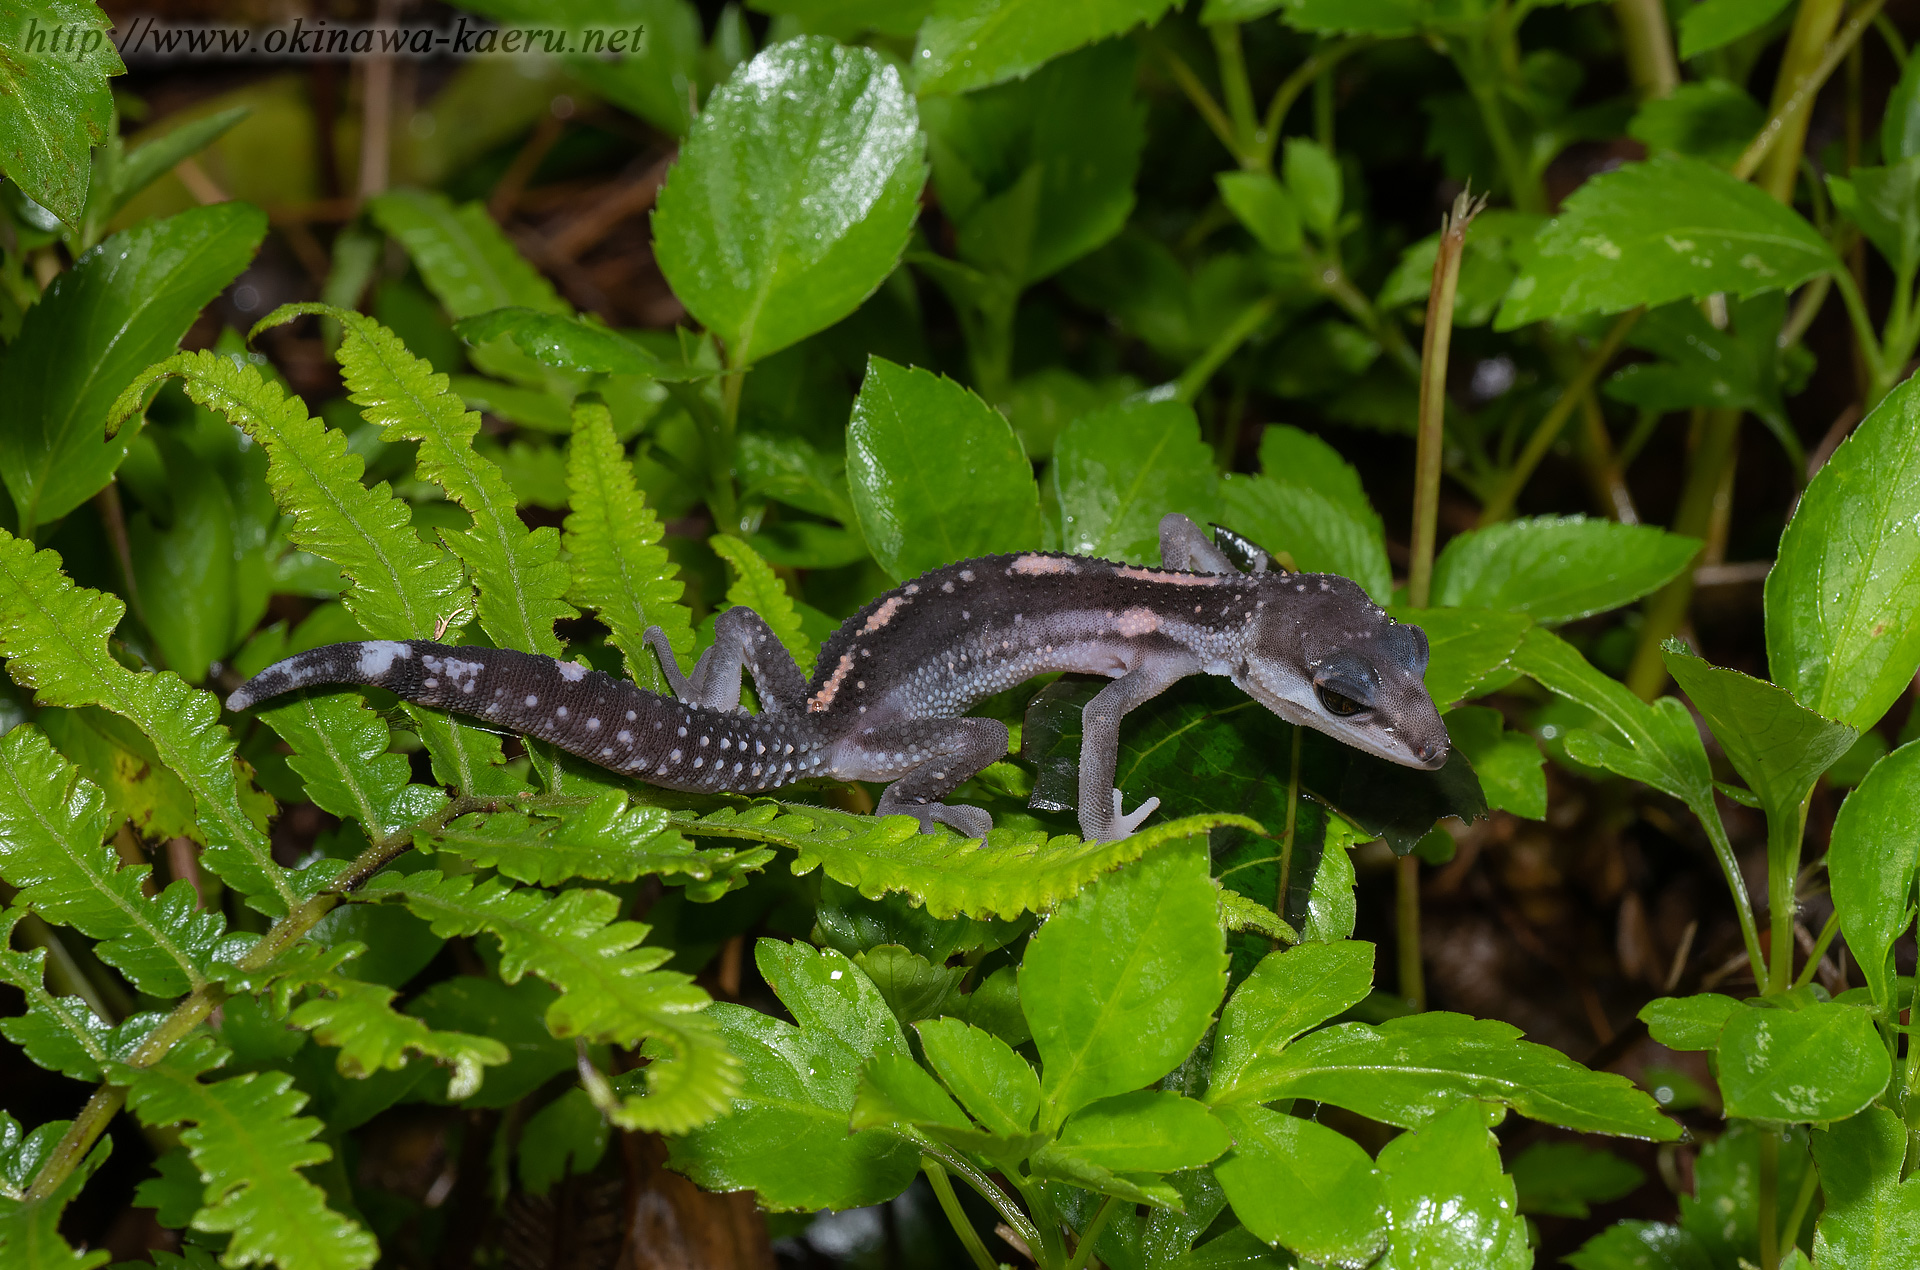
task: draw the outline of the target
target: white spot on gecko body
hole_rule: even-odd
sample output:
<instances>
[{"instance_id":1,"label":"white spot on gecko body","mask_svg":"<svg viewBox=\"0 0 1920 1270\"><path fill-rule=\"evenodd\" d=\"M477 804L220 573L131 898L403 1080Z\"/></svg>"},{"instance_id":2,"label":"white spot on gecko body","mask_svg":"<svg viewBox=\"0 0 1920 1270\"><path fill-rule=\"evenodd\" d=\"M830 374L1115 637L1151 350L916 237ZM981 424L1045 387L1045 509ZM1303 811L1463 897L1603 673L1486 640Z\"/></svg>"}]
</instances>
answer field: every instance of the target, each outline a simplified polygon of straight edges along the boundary
<instances>
[{"instance_id":1,"label":"white spot on gecko body","mask_svg":"<svg viewBox=\"0 0 1920 1270\"><path fill-rule=\"evenodd\" d=\"M971 582L975 580L972 570L962 570L959 575L960 579L965 582Z\"/></svg>"},{"instance_id":2,"label":"white spot on gecko body","mask_svg":"<svg viewBox=\"0 0 1920 1270\"><path fill-rule=\"evenodd\" d=\"M950 580L942 583L941 589L943 593L952 594L955 588Z\"/></svg>"},{"instance_id":3,"label":"white spot on gecko body","mask_svg":"<svg viewBox=\"0 0 1920 1270\"><path fill-rule=\"evenodd\" d=\"M854 667L854 657L842 654L837 667L830 678L807 702L808 712L822 712L829 708L840 689L842 682Z\"/></svg>"},{"instance_id":4,"label":"white spot on gecko body","mask_svg":"<svg viewBox=\"0 0 1920 1270\"><path fill-rule=\"evenodd\" d=\"M1071 574L1078 572L1077 563L1070 557L1029 553L1016 558L1009 567L1009 573L1033 576L1044 575Z\"/></svg>"},{"instance_id":5,"label":"white spot on gecko body","mask_svg":"<svg viewBox=\"0 0 1920 1270\"><path fill-rule=\"evenodd\" d=\"M590 718L587 722L586 726L589 731L598 731L601 725L601 721L597 718Z\"/></svg>"},{"instance_id":6,"label":"white spot on gecko body","mask_svg":"<svg viewBox=\"0 0 1920 1270\"><path fill-rule=\"evenodd\" d=\"M1127 566L1115 570L1118 576L1137 580L1187 586L1215 586L1222 579L1217 575L1200 575L1171 572Z\"/></svg>"},{"instance_id":7,"label":"white spot on gecko body","mask_svg":"<svg viewBox=\"0 0 1920 1270\"><path fill-rule=\"evenodd\" d=\"M428 678L423 681L423 687L428 688L438 688L438 678Z\"/></svg>"},{"instance_id":8,"label":"white spot on gecko body","mask_svg":"<svg viewBox=\"0 0 1920 1270\"><path fill-rule=\"evenodd\" d=\"M632 742L632 735L630 731L623 729L616 733L616 739L624 744ZM679 750L673 751L677 758Z\"/></svg>"},{"instance_id":9,"label":"white spot on gecko body","mask_svg":"<svg viewBox=\"0 0 1920 1270\"><path fill-rule=\"evenodd\" d=\"M588 668L575 662L557 662L556 667L562 678L570 682L577 682L585 677Z\"/></svg>"},{"instance_id":10,"label":"white spot on gecko body","mask_svg":"<svg viewBox=\"0 0 1920 1270\"><path fill-rule=\"evenodd\" d=\"M379 677L388 674L395 659L406 660L411 658L412 650L407 644L396 641L374 640L361 643L356 669L360 674L371 677Z\"/></svg>"},{"instance_id":11,"label":"white spot on gecko body","mask_svg":"<svg viewBox=\"0 0 1920 1270\"><path fill-rule=\"evenodd\" d=\"M1140 605L1122 611L1118 616L1115 623L1117 631L1124 637L1133 638L1151 633L1158 629L1159 619L1153 611Z\"/></svg>"},{"instance_id":12,"label":"white spot on gecko body","mask_svg":"<svg viewBox=\"0 0 1920 1270\"><path fill-rule=\"evenodd\" d=\"M861 634L870 634L883 628L890 622L899 609L909 602L900 596L893 596L885 600L868 619L861 630Z\"/></svg>"},{"instance_id":13,"label":"white spot on gecko body","mask_svg":"<svg viewBox=\"0 0 1920 1270\"><path fill-rule=\"evenodd\" d=\"M563 705L556 708L556 717L563 719L567 718L569 714L568 707Z\"/></svg>"},{"instance_id":14,"label":"white spot on gecko body","mask_svg":"<svg viewBox=\"0 0 1920 1270\"><path fill-rule=\"evenodd\" d=\"M524 699L524 704L529 707L537 706L538 702L538 697L534 694L528 694Z\"/></svg>"}]
</instances>

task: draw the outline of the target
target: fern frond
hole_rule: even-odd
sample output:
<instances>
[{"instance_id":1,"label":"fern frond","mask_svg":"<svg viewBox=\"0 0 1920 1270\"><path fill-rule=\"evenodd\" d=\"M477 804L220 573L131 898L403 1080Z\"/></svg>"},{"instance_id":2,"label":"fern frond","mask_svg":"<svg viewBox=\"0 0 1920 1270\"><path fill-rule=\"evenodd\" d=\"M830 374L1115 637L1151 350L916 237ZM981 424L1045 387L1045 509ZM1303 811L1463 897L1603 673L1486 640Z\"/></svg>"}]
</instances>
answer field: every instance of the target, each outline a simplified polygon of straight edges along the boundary
<instances>
[{"instance_id":1,"label":"fern frond","mask_svg":"<svg viewBox=\"0 0 1920 1270\"><path fill-rule=\"evenodd\" d=\"M323 695L302 694L284 705L261 711L261 716L294 751L287 763L303 779L308 798L322 810L360 823L370 838L385 838L441 809L447 797L440 789L410 784L410 768L405 756L389 752L391 732L384 720L355 693L331 693Z\"/></svg>"},{"instance_id":2,"label":"fern frond","mask_svg":"<svg viewBox=\"0 0 1920 1270\"><path fill-rule=\"evenodd\" d=\"M629 807L625 793L615 790L604 793L586 808L555 819L534 819L517 812L475 813L420 838L422 848L448 852L481 867L489 867L514 880L542 886L557 886L571 878L627 882L647 874L679 876L703 883L729 871L751 868L771 857L771 851L749 861L756 853L697 849L669 823L666 811L650 807Z\"/></svg>"},{"instance_id":3,"label":"fern frond","mask_svg":"<svg viewBox=\"0 0 1920 1270\"><path fill-rule=\"evenodd\" d=\"M638 489L632 467L614 432L609 409L602 403L583 400L573 408L574 433L566 456L571 509L564 523L563 545L571 557L574 577L568 599L595 613L610 630L611 640L624 656L628 677L645 689L662 693L669 691L659 665L641 639L648 626L659 625L678 658L690 663L695 648L690 612L680 601L685 588L661 541L665 529Z\"/></svg>"},{"instance_id":4,"label":"fern frond","mask_svg":"<svg viewBox=\"0 0 1920 1270\"><path fill-rule=\"evenodd\" d=\"M984 843L950 834L922 835L912 818L863 816L827 808L758 801L743 810L729 808L706 814L675 811L670 820L687 835L746 839L797 851L791 871L797 876L822 867L826 875L875 899L888 892L904 892L938 918L965 916L1010 918L1051 908L1100 875L1131 863L1150 850L1228 825L1263 834L1263 827L1247 817L1223 813L1192 816L1158 825L1117 842L1091 842L1073 836L994 830Z\"/></svg>"},{"instance_id":5,"label":"fern frond","mask_svg":"<svg viewBox=\"0 0 1920 1270\"><path fill-rule=\"evenodd\" d=\"M635 1126L677 1133L709 1121L725 1110L740 1081L738 1062L726 1048L712 1022L702 1015L711 999L684 974L656 969L673 954L669 948L637 947L650 928L638 922L616 920L621 901L607 892L583 887L554 894L466 877L425 872L377 876L356 898L367 901L398 899L443 937L491 933L501 942L500 978L512 984L530 971L562 992L548 1009L547 1022L553 1034L631 1046L648 1037L671 1055L648 1067L649 1094L631 1104Z\"/></svg>"},{"instance_id":6,"label":"fern frond","mask_svg":"<svg viewBox=\"0 0 1920 1270\"><path fill-rule=\"evenodd\" d=\"M545 313L570 314L571 309L542 274L523 258L479 201L456 207L442 195L416 190L394 190L369 201L369 210L376 223L403 246L428 286L456 320L504 307L517 306Z\"/></svg>"},{"instance_id":7,"label":"fern frond","mask_svg":"<svg viewBox=\"0 0 1920 1270\"><path fill-rule=\"evenodd\" d=\"M135 673L114 660L106 643L125 610L117 597L75 586L61 571L60 557L0 531L0 655L8 658L7 671L15 682L35 690L39 703L60 706L99 706L128 720L151 740L161 761L178 776L194 797L205 845L202 861L258 910L276 916L285 912L297 895L287 873L273 862L265 833L242 805L233 741L219 722L219 706L212 694L194 689L172 672Z\"/></svg>"},{"instance_id":8,"label":"fern frond","mask_svg":"<svg viewBox=\"0 0 1920 1270\"><path fill-rule=\"evenodd\" d=\"M355 1222L327 1207L324 1193L299 1171L332 1158L330 1148L315 1139L322 1122L297 1115L308 1101L286 1073L268 1070L209 1081L201 1079L229 1057L211 1038L196 1035L182 1042L151 1068L115 1068L113 1079L128 1086L128 1106L150 1129L190 1123L180 1136L207 1187L207 1203L193 1218L194 1229L233 1234L223 1262L234 1267L271 1263L283 1270L367 1270L379 1253L373 1237Z\"/></svg>"},{"instance_id":9,"label":"fern frond","mask_svg":"<svg viewBox=\"0 0 1920 1270\"><path fill-rule=\"evenodd\" d=\"M0 1112L0 1264L11 1270L88 1270L109 1260L107 1251L75 1251L58 1232L64 1209L111 1153L111 1139L103 1138L58 1187L42 1198L26 1199L25 1192L40 1164L65 1132L70 1122L58 1121L42 1125L23 1140L13 1119Z\"/></svg>"},{"instance_id":10,"label":"fern frond","mask_svg":"<svg viewBox=\"0 0 1920 1270\"><path fill-rule=\"evenodd\" d=\"M134 413L148 390L163 378L180 377L190 399L224 415L261 445L268 457L268 484L291 521L288 542L338 566L351 584L341 599L370 638L431 639L448 626L462 625L473 610L472 594L451 554L422 542L411 526L411 509L383 482L369 489L361 483L364 461L348 449L345 434L328 428L256 368L207 352L180 354L146 370L122 395L110 416L110 426Z\"/></svg>"},{"instance_id":11,"label":"fern frond","mask_svg":"<svg viewBox=\"0 0 1920 1270\"><path fill-rule=\"evenodd\" d=\"M177 880L152 900L141 891L151 866L120 867L119 856L101 842L111 826L101 791L78 775L30 723L0 737L0 878L20 891L15 900L56 924L70 926L97 942L94 952L122 972L139 991L158 997L178 997L204 984L207 963L215 959L228 933L218 913L200 911L191 884Z\"/></svg>"},{"instance_id":12,"label":"fern frond","mask_svg":"<svg viewBox=\"0 0 1920 1270\"><path fill-rule=\"evenodd\" d=\"M805 673L812 668L816 651L802 629L801 619L784 584L765 560L741 538L722 534L710 537L709 545L728 565L734 579L725 596L730 605L743 605L757 612L769 625Z\"/></svg>"},{"instance_id":13,"label":"fern frond","mask_svg":"<svg viewBox=\"0 0 1920 1270\"><path fill-rule=\"evenodd\" d=\"M99 1018L79 996L57 997L46 990L43 979L45 948L17 951L8 946L8 936L25 909L0 910L0 981L16 987L26 997L27 1013L0 1019L0 1034L19 1045L37 1066L83 1081L99 1081L105 1063L125 1058L165 1016L154 1012L136 1014L116 1025Z\"/></svg>"}]
</instances>

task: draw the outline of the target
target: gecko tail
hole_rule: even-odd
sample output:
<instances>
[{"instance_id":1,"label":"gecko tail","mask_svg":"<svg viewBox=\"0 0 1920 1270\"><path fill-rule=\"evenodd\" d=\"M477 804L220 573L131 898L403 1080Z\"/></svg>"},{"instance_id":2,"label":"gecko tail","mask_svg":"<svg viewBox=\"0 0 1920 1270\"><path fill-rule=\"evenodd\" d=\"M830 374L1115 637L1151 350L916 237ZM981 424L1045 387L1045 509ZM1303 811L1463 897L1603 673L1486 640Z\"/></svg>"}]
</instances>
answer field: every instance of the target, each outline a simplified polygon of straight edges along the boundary
<instances>
[{"instance_id":1,"label":"gecko tail","mask_svg":"<svg viewBox=\"0 0 1920 1270\"><path fill-rule=\"evenodd\" d=\"M240 686L227 698L226 707L233 712L244 712L260 702L309 686L354 684L388 687L398 690L420 678L418 658L422 650L447 651L427 641L371 640L332 644L305 651L271 665Z\"/></svg>"}]
</instances>

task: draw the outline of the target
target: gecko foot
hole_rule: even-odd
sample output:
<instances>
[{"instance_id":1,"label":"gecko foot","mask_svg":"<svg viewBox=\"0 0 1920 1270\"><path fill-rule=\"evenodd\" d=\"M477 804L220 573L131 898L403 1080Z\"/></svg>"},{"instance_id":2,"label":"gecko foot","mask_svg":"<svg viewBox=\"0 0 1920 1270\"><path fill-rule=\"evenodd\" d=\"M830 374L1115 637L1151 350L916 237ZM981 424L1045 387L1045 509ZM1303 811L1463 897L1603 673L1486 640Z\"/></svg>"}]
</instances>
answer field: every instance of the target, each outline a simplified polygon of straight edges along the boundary
<instances>
[{"instance_id":1,"label":"gecko foot","mask_svg":"<svg viewBox=\"0 0 1920 1270\"><path fill-rule=\"evenodd\" d=\"M904 814L914 816L920 823L922 833L936 833L936 824L944 824L969 839L984 839L992 827L992 818L989 812L976 807L965 805L951 805L935 802L922 804L905 804L877 809L879 814Z\"/></svg>"},{"instance_id":2,"label":"gecko foot","mask_svg":"<svg viewBox=\"0 0 1920 1270\"><path fill-rule=\"evenodd\" d=\"M1156 811L1161 802L1157 796L1148 798L1131 814L1124 813L1121 792L1116 788L1112 794L1112 808L1111 815L1106 824L1091 826L1092 831L1086 836L1098 841L1117 841L1128 837L1138 830L1139 826Z\"/></svg>"}]
</instances>

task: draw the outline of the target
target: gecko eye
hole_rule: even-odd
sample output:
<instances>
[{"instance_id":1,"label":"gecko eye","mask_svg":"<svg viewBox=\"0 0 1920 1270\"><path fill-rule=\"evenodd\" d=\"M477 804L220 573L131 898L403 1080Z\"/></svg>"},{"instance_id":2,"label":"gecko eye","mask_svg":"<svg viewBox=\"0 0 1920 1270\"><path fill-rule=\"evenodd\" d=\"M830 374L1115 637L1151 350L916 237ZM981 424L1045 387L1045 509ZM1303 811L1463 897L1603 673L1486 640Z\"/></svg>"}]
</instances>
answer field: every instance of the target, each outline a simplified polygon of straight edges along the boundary
<instances>
[{"instance_id":1,"label":"gecko eye","mask_svg":"<svg viewBox=\"0 0 1920 1270\"><path fill-rule=\"evenodd\" d=\"M1316 694L1323 707L1331 714L1341 717L1349 717L1365 711L1368 707L1362 703L1336 691L1325 684L1317 684L1315 688Z\"/></svg>"}]
</instances>

